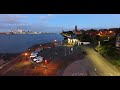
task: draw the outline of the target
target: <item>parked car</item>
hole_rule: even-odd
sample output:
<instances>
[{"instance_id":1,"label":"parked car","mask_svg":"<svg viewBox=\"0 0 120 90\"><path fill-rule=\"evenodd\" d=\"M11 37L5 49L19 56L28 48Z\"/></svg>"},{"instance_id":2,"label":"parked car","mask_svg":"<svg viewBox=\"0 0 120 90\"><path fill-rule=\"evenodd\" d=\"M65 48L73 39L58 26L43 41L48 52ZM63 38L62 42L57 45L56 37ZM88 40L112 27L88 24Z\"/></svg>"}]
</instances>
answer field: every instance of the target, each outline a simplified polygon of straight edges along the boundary
<instances>
[{"instance_id":1,"label":"parked car","mask_svg":"<svg viewBox=\"0 0 120 90\"><path fill-rule=\"evenodd\" d=\"M42 50L37 50L33 53L38 53Z\"/></svg>"},{"instance_id":2,"label":"parked car","mask_svg":"<svg viewBox=\"0 0 120 90\"><path fill-rule=\"evenodd\" d=\"M37 56L38 53L36 53L32 52L30 56L30 58L38 57Z\"/></svg>"},{"instance_id":3,"label":"parked car","mask_svg":"<svg viewBox=\"0 0 120 90\"><path fill-rule=\"evenodd\" d=\"M34 62L38 63L43 61L43 57L39 56L33 59Z\"/></svg>"},{"instance_id":4,"label":"parked car","mask_svg":"<svg viewBox=\"0 0 120 90\"><path fill-rule=\"evenodd\" d=\"M32 58L37 57L36 53L35 55L31 55L30 58Z\"/></svg>"}]
</instances>

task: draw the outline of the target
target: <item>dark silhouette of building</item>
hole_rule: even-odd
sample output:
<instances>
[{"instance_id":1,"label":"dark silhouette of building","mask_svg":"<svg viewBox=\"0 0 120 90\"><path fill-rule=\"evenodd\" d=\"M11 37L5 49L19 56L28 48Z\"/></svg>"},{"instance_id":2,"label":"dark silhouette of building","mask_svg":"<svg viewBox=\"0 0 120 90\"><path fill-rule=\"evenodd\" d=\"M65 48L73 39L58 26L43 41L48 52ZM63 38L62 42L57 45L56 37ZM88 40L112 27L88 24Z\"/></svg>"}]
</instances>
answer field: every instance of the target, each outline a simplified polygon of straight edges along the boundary
<instances>
[{"instance_id":1,"label":"dark silhouette of building","mask_svg":"<svg viewBox=\"0 0 120 90\"><path fill-rule=\"evenodd\" d=\"M75 27L75 31L79 30L77 28L77 24Z\"/></svg>"}]
</instances>

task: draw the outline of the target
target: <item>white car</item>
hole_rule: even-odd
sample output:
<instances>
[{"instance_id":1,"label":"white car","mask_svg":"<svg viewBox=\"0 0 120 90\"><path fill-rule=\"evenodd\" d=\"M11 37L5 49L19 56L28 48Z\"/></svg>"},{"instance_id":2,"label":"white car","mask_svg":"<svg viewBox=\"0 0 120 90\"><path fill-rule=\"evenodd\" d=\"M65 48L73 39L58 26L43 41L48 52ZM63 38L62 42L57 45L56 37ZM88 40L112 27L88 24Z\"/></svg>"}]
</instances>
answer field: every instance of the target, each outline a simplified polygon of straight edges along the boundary
<instances>
[{"instance_id":1,"label":"white car","mask_svg":"<svg viewBox=\"0 0 120 90\"><path fill-rule=\"evenodd\" d=\"M39 56L35 58L32 60L38 63L43 61L43 57Z\"/></svg>"},{"instance_id":2,"label":"white car","mask_svg":"<svg viewBox=\"0 0 120 90\"><path fill-rule=\"evenodd\" d=\"M32 52L31 55L35 55L36 54L37 56L38 52Z\"/></svg>"},{"instance_id":3,"label":"white car","mask_svg":"<svg viewBox=\"0 0 120 90\"><path fill-rule=\"evenodd\" d=\"M37 55L40 51L41 50L37 50L33 53L37 53Z\"/></svg>"},{"instance_id":4,"label":"white car","mask_svg":"<svg viewBox=\"0 0 120 90\"><path fill-rule=\"evenodd\" d=\"M35 62L38 63L43 62L38 60Z\"/></svg>"},{"instance_id":5,"label":"white car","mask_svg":"<svg viewBox=\"0 0 120 90\"><path fill-rule=\"evenodd\" d=\"M31 58L37 57L37 53L31 53L30 59Z\"/></svg>"},{"instance_id":6,"label":"white car","mask_svg":"<svg viewBox=\"0 0 120 90\"><path fill-rule=\"evenodd\" d=\"M35 54L36 55L31 55L30 58L34 58L38 56Z\"/></svg>"}]
</instances>

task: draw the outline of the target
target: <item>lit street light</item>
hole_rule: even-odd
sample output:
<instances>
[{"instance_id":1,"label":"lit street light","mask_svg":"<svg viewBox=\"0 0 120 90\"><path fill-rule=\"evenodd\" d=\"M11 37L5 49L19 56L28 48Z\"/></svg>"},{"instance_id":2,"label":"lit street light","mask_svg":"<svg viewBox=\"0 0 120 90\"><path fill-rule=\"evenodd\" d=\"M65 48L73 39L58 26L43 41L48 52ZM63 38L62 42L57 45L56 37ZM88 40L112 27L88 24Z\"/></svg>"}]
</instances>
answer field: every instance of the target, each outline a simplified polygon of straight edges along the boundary
<instances>
[{"instance_id":1,"label":"lit street light","mask_svg":"<svg viewBox=\"0 0 120 90\"><path fill-rule=\"evenodd\" d=\"M29 55L27 54L29 53L25 53L25 56Z\"/></svg>"},{"instance_id":2,"label":"lit street light","mask_svg":"<svg viewBox=\"0 0 120 90\"><path fill-rule=\"evenodd\" d=\"M27 59L28 53L23 54L25 55L27 61Z\"/></svg>"}]
</instances>

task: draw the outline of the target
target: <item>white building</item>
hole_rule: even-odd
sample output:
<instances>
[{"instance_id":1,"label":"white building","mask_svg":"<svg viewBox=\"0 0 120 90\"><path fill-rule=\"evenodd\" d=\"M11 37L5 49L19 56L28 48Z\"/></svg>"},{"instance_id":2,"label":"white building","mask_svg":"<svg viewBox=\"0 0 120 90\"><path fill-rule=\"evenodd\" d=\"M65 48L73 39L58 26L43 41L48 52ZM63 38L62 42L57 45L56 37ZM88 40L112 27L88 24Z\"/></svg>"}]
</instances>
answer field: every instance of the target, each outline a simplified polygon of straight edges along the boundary
<instances>
[{"instance_id":1,"label":"white building","mask_svg":"<svg viewBox=\"0 0 120 90\"><path fill-rule=\"evenodd\" d=\"M80 40L76 39L72 39L68 38L68 44L74 44L78 42Z\"/></svg>"}]
</instances>

